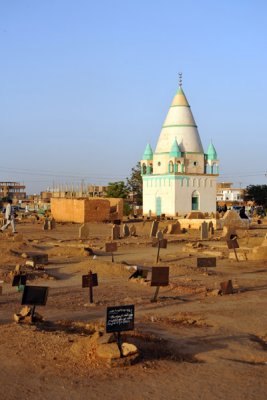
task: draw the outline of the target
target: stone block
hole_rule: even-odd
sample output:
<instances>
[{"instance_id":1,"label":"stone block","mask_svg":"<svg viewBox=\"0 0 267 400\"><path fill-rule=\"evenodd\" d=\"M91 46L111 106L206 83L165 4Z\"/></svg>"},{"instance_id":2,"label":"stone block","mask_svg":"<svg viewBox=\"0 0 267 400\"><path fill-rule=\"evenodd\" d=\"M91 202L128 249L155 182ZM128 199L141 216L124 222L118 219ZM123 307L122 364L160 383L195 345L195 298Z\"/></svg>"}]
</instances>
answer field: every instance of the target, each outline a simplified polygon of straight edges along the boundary
<instances>
[{"instance_id":1,"label":"stone block","mask_svg":"<svg viewBox=\"0 0 267 400\"><path fill-rule=\"evenodd\" d=\"M109 343L107 344L102 344L97 347L96 351L96 355L100 358L105 359L110 359L108 360L114 359L118 359L121 357L119 348L118 347L117 343Z\"/></svg>"},{"instance_id":2,"label":"stone block","mask_svg":"<svg viewBox=\"0 0 267 400\"><path fill-rule=\"evenodd\" d=\"M138 351L137 347L133 344L131 344L126 342L124 343L123 343L121 347L122 353L123 356L125 357L137 354L138 352Z\"/></svg>"},{"instance_id":3,"label":"stone block","mask_svg":"<svg viewBox=\"0 0 267 400\"><path fill-rule=\"evenodd\" d=\"M97 339L97 342L100 346L100 344L104 344L113 343L117 341L116 335L113 333L106 333L104 334Z\"/></svg>"}]
</instances>

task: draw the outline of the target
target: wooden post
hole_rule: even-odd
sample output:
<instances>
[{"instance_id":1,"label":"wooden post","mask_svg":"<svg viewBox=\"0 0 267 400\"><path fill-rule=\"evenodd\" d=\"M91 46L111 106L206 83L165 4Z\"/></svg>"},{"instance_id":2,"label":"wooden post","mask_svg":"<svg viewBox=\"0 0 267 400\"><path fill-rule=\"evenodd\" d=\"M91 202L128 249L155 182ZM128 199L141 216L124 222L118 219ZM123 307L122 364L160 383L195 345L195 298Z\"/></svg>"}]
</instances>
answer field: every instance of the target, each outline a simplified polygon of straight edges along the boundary
<instances>
[{"instance_id":1,"label":"wooden post","mask_svg":"<svg viewBox=\"0 0 267 400\"><path fill-rule=\"evenodd\" d=\"M160 262L159 261L160 249L160 239L158 242L157 256L156 259L156 263Z\"/></svg>"},{"instance_id":2,"label":"wooden post","mask_svg":"<svg viewBox=\"0 0 267 400\"><path fill-rule=\"evenodd\" d=\"M160 286L157 286L155 292L154 296L151 301L152 302L157 302L158 293L159 293Z\"/></svg>"},{"instance_id":3,"label":"wooden post","mask_svg":"<svg viewBox=\"0 0 267 400\"><path fill-rule=\"evenodd\" d=\"M237 254L235 246L234 249L233 248L235 256L236 260L236 261L240 262L239 261Z\"/></svg>"},{"instance_id":4,"label":"wooden post","mask_svg":"<svg viewBox=\"0 0 267 400\"><path fill-rule=\"evenodd\" d=\"M89 301L92 305L93 301L93 289L92 274L93 276L91 269L89 272Z\"/></svg>"}]
</instances>

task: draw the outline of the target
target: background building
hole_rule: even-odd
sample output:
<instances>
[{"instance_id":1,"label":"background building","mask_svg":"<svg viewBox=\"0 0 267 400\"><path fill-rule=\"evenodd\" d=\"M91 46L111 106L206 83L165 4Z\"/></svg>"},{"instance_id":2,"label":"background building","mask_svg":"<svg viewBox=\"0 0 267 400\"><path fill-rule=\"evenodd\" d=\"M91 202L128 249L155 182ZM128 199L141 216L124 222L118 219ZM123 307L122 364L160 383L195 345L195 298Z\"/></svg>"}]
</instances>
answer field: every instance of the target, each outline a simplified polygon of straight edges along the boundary
<instances>
[{"instance_id":1,"label":"background building","mask_svg":"<svg viewBox=\"0 0 267 400\"><path fill-rule=\"evenodd\" d=\"M218 205L222 207L225 203L228 207L234 204L242 205L244 201L244 189L240 188L234 188L232 187L233 183L229 182L221 182L217 184L217 194L216 196Z\"/></svg>"},{"instance_id":2,"label":"background building","mask_svg":"<svg viewBox=\"0 0 267 400\"><path fill-rule=\"evenodd\" d=\"M20 183L16 182L0 182L0 197L1 199L5 198L9 198L15 201L17 200L17 201L26 199L26 195L25 186Z\"/></svg>"}]
</instances>

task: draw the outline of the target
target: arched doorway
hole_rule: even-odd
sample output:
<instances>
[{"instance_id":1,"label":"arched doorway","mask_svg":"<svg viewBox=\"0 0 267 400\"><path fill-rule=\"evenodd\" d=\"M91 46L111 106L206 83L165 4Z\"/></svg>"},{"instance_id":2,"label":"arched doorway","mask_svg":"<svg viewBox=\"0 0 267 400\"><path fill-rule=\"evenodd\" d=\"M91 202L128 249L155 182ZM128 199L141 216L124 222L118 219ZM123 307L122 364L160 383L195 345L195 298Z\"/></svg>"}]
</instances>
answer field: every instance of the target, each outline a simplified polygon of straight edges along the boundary
<instances>
[{"instance_id":1,"label":"arched doorway","mask_svg":"<svg viewBox=\"0 0 267 400\"><path fill-rule=\"evenodd\" d=\"M192 210L199 210L199 206L200 202L199 203L200 198L199 193L196 191L195 190L192 194Z\"/></svg>"}]
</instances>

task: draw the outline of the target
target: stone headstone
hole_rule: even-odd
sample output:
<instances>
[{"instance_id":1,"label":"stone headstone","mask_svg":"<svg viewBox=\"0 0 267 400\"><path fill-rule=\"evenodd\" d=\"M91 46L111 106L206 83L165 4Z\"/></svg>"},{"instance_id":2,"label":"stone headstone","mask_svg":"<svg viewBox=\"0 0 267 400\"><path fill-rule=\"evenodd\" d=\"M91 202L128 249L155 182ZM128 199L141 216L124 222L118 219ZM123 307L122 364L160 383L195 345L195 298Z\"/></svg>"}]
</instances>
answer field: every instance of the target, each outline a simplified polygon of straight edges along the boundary
<instances>
[{"instance_id":1,"label":"stone headstone","mask_svg":"<svg viewBox=\"0 0 267 400\"><path fill-rule=\"evenodd\" d=\"M129 229L131 237L132 236L136 236L136 228L134 224L130 225Z\"/></svg>"},{"instance_id":2,"label":"stone headstone","mask_svg":"<svg viewBox=\"0 0 267 400\"><path fill-rule=\"evenodd\" d=\"M53 217L50 221L50 229L52 230L56 228L56 221Z\"/></svg>"},{"instance_id":3,"label":"stone headstone","mask_svg":"<svg viewBox=\"0 0 267 400\"><path fill-rule=\"evenodd\" d=\"M156 235L156 236L158 240L162 240L164 235L163 234L162 230L159 230Z\"/></svg>"},{"instance_id":4,"label":"stone headstone","mask_svg":"<svg viewBox=\"0 0 267 400\"><path fill-rule=\"evenodd\" d=\"M170 224L168 225L168 229L167 233L170 234L177 234L181 233L181 226L179 222L175 222L177 223Z\"/></svg>"},{"instance_id":5,"label":"stone headstone","mask_svg":"<svg viewBox=\"0 0 267 400\"><path fill-rule=\"evenodd\" d=\"M156 237L157 231L158 231L159 221L153 221L150 234L150 237Z\"/></svg>"},{"instance_id":6,"label":"stone headstone","mask_svg":"<svg viewBox=\"0 0 267 400\"><path fill-rule=\"evenodd\" d=\"M120 226L116 224L115 223L112 227L111 240L119 240L120 238Z\"/></svg>"},{"instance_id":7,"label":"stone headstone","mask_svg":"<svg viewBox=\"0 0 267 400\"><path fill-rule=\"evenodd\" d=\"M89 239L89 223L85 223L81 225L79 229L79 238L83 240Z\"/></svg>"},{"instance_id":8,"label":"stone headstone","mask_svg":"<svg viewBox=\"0 0 267 400\"><path fill-rule=\"evenodd\" d=\"M213 235L214 235L215 230L214 229L213 223L211 220L208 224L208 229L210 234Z\"/></svg>"},{"instance_id":9,"label":"stone headstone","mask_svg":"<svg viewBox=\"0 0 267 400\"><path fill-rule=\"evenodd\" d=\"M208 239L208 225L205 221L201 224L200 229L200 239L203 240Z\"/></svg>"},{"instance_id":10,"label":"stone headstone","mask_svg":"<svg viewBox=\"0 0 267 400\"><path fill-rule=\"evenodd\" d=\"M123 227L123 235L124 237L128 237L130 236L130 232L128 224L124 224Z\"/></svg>"},{"instance_id":11,"label":"stone headstone","mask_svg":"<svg viewBox=\"0 0 267 400\"><path fill-rule=\"evenodd\" d=\"M43 226L43 230L48 230L49 228L49 223L48 218L45 218Z\"/></svg>"}]
</instances>

